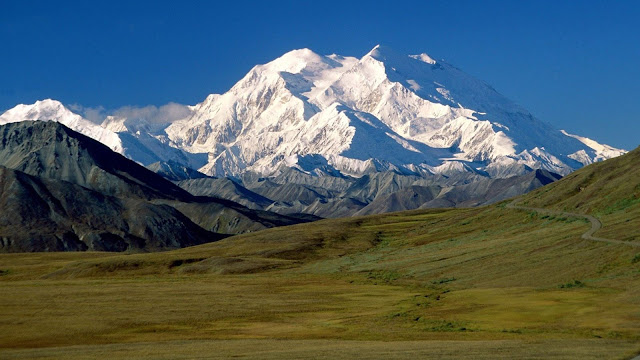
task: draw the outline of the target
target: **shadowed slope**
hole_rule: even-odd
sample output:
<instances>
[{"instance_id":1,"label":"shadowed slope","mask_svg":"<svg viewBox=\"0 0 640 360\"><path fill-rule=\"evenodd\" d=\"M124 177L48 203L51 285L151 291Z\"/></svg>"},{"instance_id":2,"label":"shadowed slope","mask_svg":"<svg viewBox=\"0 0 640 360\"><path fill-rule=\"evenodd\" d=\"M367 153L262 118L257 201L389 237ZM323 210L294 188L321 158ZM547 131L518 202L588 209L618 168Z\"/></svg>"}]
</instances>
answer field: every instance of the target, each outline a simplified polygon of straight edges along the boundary
<instances>
[{"instance_id":1,"label":"shadowed slope","mask_svg":"<svg viewBox=\"0 0 640 360\"><path fill-rule=\"evenodd\" d=\"M155 162L146 166L146 168L160 175L169 180L174 181L179 181L183 180L192 179L209 178L209 177L193 169L174 161L163 161Z\"/></svg>"},{"instance_id":2,"label":"shadowed slope","mask_svg":"<svg viewBox=\"0 0 640 360\"><path fill-rule=\"evenodd\" d=\"M0 165L19 170L31 175L68 181L109 195L134 196L147 199L160 198L189 199L191 195L160 176L115 152L99 142L74 131L59 123L51 121L25 121L0 126Z\"/></svg>"},{"instance_id":3,"label":"shadowed slope","mask_svg":"<svg viewBox=\"0 0 640 360\"><path fill-rule=\"evenodd\" d=\"M195 245L220 239L224 236L206 231L195 224L182 214L170 206L152 204L143 200L132 198L119 198L107 195L64 181L34 177L18 171L0 167L0 252L63 251L82 251L86 250L107 251L163 250Z\"/></svg>"},{"instance_id":4,"label":"shadowed slope","mask_svg":"<svg viewBox=\"0 0 640 360\"><path fill-rule=\"evenodd\" d=\"M270 227L293 224L310 220L252 210L233 202L212 197L196 197L161 176L114 152L102 144L53 121L26 121L0 126L0 164L6 177L1 195L4 201L1 205L3 220L0 236L5 236L2 251L38 251L103 250L108 251L172 249L217 240L224 236L200 229L199 225L213 231L233 234L259 230Z\"/></svg>"}]
</instances>

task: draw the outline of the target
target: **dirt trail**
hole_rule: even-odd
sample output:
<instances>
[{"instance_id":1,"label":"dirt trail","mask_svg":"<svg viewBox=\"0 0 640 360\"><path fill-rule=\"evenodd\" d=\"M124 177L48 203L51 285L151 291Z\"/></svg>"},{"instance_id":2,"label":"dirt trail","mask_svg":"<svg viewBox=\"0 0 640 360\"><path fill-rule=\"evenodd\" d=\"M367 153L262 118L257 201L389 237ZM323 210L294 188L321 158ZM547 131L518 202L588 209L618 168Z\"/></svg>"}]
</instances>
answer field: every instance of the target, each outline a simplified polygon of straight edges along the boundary
<instances>
[{"instance_id":1,"label":"dirt trail","mask_svg":"<svg viewBox=\"0 0 640 360\"><path fill-rule=\"evenodd\" d=\"M622 244L634 247L640 247L640 243L636 243L613 239L607 239L593 236L596 232L602 228L602 223L596 218L594 216L581 214L558 211L541 208L528 207L516 205L522 198L517 198L507 205L507 208L522 210L533 211L544 213L569 217L575 217L584 218L590 221L592 227L580 237L584 239L615 244Z\"/></svg>"}]
</instances>

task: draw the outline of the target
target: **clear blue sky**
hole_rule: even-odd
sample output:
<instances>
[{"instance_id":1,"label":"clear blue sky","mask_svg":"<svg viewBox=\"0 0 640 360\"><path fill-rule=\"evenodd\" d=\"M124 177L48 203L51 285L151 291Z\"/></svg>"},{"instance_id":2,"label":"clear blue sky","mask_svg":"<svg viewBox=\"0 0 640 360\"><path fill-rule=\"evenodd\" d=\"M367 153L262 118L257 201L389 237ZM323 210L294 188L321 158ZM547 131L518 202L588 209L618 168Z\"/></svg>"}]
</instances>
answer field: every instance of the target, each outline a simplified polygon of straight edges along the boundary
<instances>
[{"instance_id":1,"label":"clear blue sky","mask_svg":"<svg viewBox=\"0 0 640 360\"><path fill-rule=\"evenodd\" d=\"M172 101L187 104L199 103L207 94L225 92L254 65L267 62L292 49L306 47L323 54L335 53L360 57L380 42L407 54L425 52L438 59L442 58L492 85L500 92L527 108L539 118L561 128L616 146L631 149L640 143L640 1L346 1L226 1L222 3L206 1L130 1L43 2L0 0L0 112L20 103L30 103L43 98L56 98L64 103L113 109L126 105L161 105Z\"/></svg>"}]
</instances>

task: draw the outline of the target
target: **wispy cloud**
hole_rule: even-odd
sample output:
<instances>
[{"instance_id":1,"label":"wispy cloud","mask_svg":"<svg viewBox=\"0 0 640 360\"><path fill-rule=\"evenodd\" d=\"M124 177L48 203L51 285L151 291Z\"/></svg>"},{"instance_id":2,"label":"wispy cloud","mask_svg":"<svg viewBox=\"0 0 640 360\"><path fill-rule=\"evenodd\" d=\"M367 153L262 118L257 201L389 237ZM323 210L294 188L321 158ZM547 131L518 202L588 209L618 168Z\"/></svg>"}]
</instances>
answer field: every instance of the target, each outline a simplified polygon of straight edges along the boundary
<instances>
[{"instance_id":1,"label":"wispy cloud","mask_svg":"<svg viewBox=\"0 0 640 360\"><path fill-rule=\"evenodd\" d=\"M171 123L177 120L183 119L189 115L191 110L185 105L172 102L158 107L151 105L143 107L127 106L122 107L113 111L111 115L119 117L125 117L134 120L143 120L151 124L161 125Z\"/></svg>"},{"instance_id":2,"label":"wispy cloud","mask_svg":"<svg viewBox=\"0 0 640 360\"><path fill-rule=\"evenodd\" d=\"M165 125L184 118L188 116L191 112L188 106L171 102L159 107L152 105L142 107L134 106L126 106L108 111L103 106L93 107L87 107L77 104L68 105L69 109L79 114L88 120L100 125L105 119L109 115L126 118L133 122L145 122L154 125Z\"/></svg>"},{"instance_id":3,"label":"wispy cloud","mask_svg":"<svg viewBox=\"0 0 640 360\"><path fill-rule=\"evenodd\" d=\"M107 115L104 107L100 106L92 108L93 107L85 107L79 104L72 104L67 106L70 110L82 116L86 119L92 122L99 124L104 120Z\"/></svg>"}]
</instances>

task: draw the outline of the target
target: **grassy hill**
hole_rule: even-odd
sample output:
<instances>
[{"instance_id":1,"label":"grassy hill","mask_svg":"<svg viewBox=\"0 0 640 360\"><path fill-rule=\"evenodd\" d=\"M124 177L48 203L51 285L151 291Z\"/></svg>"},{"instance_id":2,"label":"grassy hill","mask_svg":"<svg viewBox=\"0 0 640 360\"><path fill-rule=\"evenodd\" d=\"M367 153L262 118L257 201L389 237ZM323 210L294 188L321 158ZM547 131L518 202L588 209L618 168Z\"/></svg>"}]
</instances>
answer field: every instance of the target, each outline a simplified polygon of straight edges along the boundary
<instances>
[{"instance_id":1,"label":"grassy hill","mask_svg":"<svg viewBox=\"0 0 640 360\"><path fill-rule=\"evenodd\" d=\"M58 357L92 357L107 351L114 357L171 357L178 352L195 356L210 355L213 347L221 358L233 355L262 358L297 357L351 358L355 355L371 358L398 358L471 356L475 358L629 358L640 352L640 247L583 240L580 236L591 227L586 220L507 208L508 201L484 208L421 210L363 217L327 220L245 234L213 243L168 252L143 254L79 253L0 254L0 334L0 355L9 358ZM601 219L605 227L595 235L634 242L640 240L640 175L640 150L591 166L527 195L520 204L594 215Z\"/></svg>"},{"instance_id":2,"label":"grassy hill","mask_svg":"<svg viewBox=\"0 0 640 360\"><path fill-rule=\"evenodd\" d=\"M562 181L548 185L527 195L522 203L530 206L557 209L594 215L602 221L603 228L599 236L631 241L640 241L640 147L625 155L612 160L593 164L569 175Z\"/></svg>"}]
</instances>

